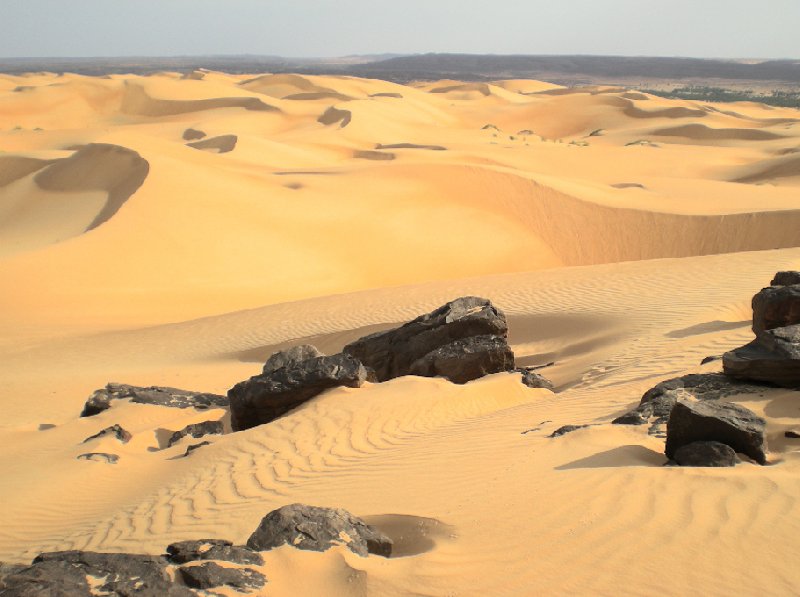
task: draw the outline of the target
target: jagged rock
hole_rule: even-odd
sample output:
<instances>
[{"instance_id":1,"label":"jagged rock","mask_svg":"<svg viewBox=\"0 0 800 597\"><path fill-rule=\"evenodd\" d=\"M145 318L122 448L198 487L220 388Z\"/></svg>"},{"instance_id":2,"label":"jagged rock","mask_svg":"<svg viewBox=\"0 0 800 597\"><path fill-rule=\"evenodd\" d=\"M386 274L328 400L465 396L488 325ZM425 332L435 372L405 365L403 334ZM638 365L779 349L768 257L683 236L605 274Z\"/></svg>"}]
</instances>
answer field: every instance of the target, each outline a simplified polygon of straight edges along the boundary
<instances>
[{"instance_id":1,"label":"jagged rock","mask_svg":"<svg viewBox=\"0 0 800 597\"><path fill-rule=\"evenodd\" d=\"M315 347L311 345L301 345L274 353L266 362L263 368L262 374L269 374L279 369L286 367L295 365L309 359L326 356Z\"/></svg>"},{"instance_id":2,"label":"jagged rock","mask_svg":"<svg viewBox=\"0 0 800 597\"><path fill-rule=\"evenodd\" d=\"M367 367L374 370L377 381L385 381L401 376L427 371L436 376L436 368L427 367L426 363L450 361L458 348L483 346L496 352L481 359L482 352L475 352L469 359L483 364L472 368L476 376L514 369L513 353L502 346L507 336L507 324L505 315L488 300L476 297L463 297L450 302L430 313L421 316L397 328L364 337L346 346L343 352L357 358ZM464 343L454 344L467 338L493 336L499 340L490 344L482 340L477 344ZM438 355L426 356L440 349L444 349ZM458 368L459 377L465 371Z\"/></svg>"},{"instance_id":3,"label":"jagged rock","mask_svg":"<svg viewBox=\"0 0 800 597\"><path fill-rule=\"evenodd\" d=\"M82 460L92 461L99 462L104 462L108 464L116 464L119 460L120 457L118 455L105 453L87 453L79 455L75 459Z\"/></svg>"},{"instance_id":4,"label":"jagged rock","mask_svg":"<svg viewBox=\"0 0 800 597\"><path fill-rule=\"evenodd\" d=\"M613 420L611 424L640 425L651 423L658 425L665 423L678 399L685 397L691 397L701 400L717 400L733 395L764 392L764 387L733 379L721 373L705 373L703 374L690 374L667 380L662 382L645 392L638 406L630 411ZM659 435L662 431L651 428L654 435Z\"/></svg>"},{"instance_id":5,"label":"jagged rock","mask_svg":"<svg viewBox=\"0 0 800 597\"><path fill-rule=\"evenodd\" d=\"M180 575L187 586L203 590L217 587L230 586L242 592L263 587L267 580L263 574L249 568L225 568L213 562L207 562L199 565L184 566L179 569Z\"/></svg>"},{"instance_id":6,"label":"jagged rock","mask_svg":"<svg viewBox=\"0 0 800 597\"><path fill-rule=\"evenodd\" d=\"M729 352L723 356L723 369L726 374L737 378L755 380L786 387L800 387L800 325L792 325L784 327L774 328L758 332L756 340L747 345Z\"/></svg>"},{"instance_id":7,"label":"jagged rock","mask_svg":"<svg viewBox=\"0 0 800 597\"><path fill-rule=\"evenodd\" d=\"M728 445L715 441L697 441L682 446L676 450L673 459L679 466L696 467L733 467L738 461L735 451Z\"/></svg>"},{"instance_id":8,"label":"jagged rock","mask_svg":"<svg viewBox=\"0 0 800 597\"><path fill-rule=\"evenodd\" d=\"M773 286L765 288L755 295L752 300L753 316L753 330L757 335L762 331L791 325L800 324L800 285L793 285L789 286Z\"/></svg>"},{"instance_id":9,"label":"jagged rock","mask_svg":"<svg viewBox=\"0 0 800 597\"><path fill-rule=\"evenodd\" d=\"M782 271L777 273L771 282L771 286L783 286L796 285L800 284L800 271Z\"/></svg>"},{"instance_id":10,"label":"jagged rock","mask_svg":"<svg viewBox=\"0 0 800 597\"><path fill-rule=\"evenodd\" d=\"M114 383L109 383L105 388L96 390L86 402L81 417L93 416L111 407L111 400L129 399L133 403L148 404L182 409L191 408L202 410L210 408L224 408L228 406L227 398L219 395L182 390L174 388L153 386L149 387L140 387Z\"/></svg>"},{"instance_id":11,"label":"jagged rock","mask_svg":"<svg viewBox=\"0 0 800 597\"><path fill-rule=\"evenodd\" d=\"M559 428L555 430L552 434L547 437L551 438L556 438L575 431L580 429L589 427L589 425L584 424L582 425L566 425Z\"/></svg>"},{"instance_id":12,"label":"jagged rock","mask_svg":"<svg viewBox=\"0 0 800 597\"><path fill-rule=\"evenodd\" d=\"M110 436L112 436L123 443L129 442L133 435L127 431L118 424L114 425L106 428L96 434L85 439L82 443L86 443L92 440Z\"/></svg>"},{"instance_id":13,"label":"jagged rock","mask_svg":"<svg viewBox=\"0 0 800 597\"><path fill-rule=\"evenodd\" d=\"M452 342L430 352L410 365L407 374L425 377L445 377L454 383L462 384L489 374L512 369L514 365L514 355L504 337L488 336L474 336Z\"/></svg>"},{"instance_id":14,"label":"jagged rock","mask_svg":"<svg viewBox=\"0 0 800 597\"><path fill-rule=\"evenodd\" d=\"M190 436L194 438L199 438L207 435L224 434L224 427L222 421L207 421L200 423L188 425L181 430L174 433L169 439L167 447L171 447L185 437Z\"/></svg>"},{"instance_id":15,"label":"jagged rock","mask_svg":"<svg viewBox=\"0 0 800 597\"><path fill-rule=\"evenodd\" d=\"M691 401L682 399L677 402L671 412L667 423L666 454L669 458L674 459L676 451L683 446L698 441L715 441L728 445L737 452L745 454L760 464L765 464L767 447L765 433L765 421L750 410L732 403L711 401Z\"/></svg>"},{"instance_id":16,"label":"jagged rock","mask_svg":"<svg viewBox=\"0 0 800 597\"><path fill-rule=\"evenodd\" d=\"M522 373L521 382L529 388L538 389L546 389L554 391L554 385L545 377L537 373L532 368L520 368L513 370Z\"/></svg>"},{"instance_id":17,"label":"jagged rock","mask_svg":"<svg viewBox=\"0 0 800 597\"><path fill-rule=\"evenodd\" d=\"M338 544L344 544L357 555L366 556L370 553L386 557L390 557L393 543L391 539L343 509L323 508L299 504L293 504L273 511L266 515L248 541L247 546L255 550L265 551L287 544L299 549L315 551L324 551Z\"/></svg>"},{"instance_id":18,"label":"jagged rock","mask_svg":"<svg viewBox=\"0 0 800 597\"><path fill-rule=\"evenodd\" d=\"M102 594L136 597L192 597L196 594L186 587L175 585L168 575L166 562L163 558L132 554L111 554L75 551L43 553L33 560L32 565L9 575L3 580L5 586L2 595L6 597L78 597ZM87 576L93 577L92 585L87 581Z\"/></svg>"},{"instance_id":19,"label":"jagged rock","mask_svg":"<svg viewBox=\"0 0 800 597\"><path fill-rule=\"evenodd\" d=\"M187 457L196 450L202 447L207 445L211 445L211 442L205 441L195 444L194 444L187 447L183 457Z\"/></svg>"},{"instance_id":20,"label":"jagged rock","mask_svg":"<svg viewBox=\"0 0 800 597\"><path fill-rule=\"evenodd\" d=\"M244 546L235 546L229 541L217 539L204 539L192 541L183 541L170 544L166 549L168 561L178 564L183 564L195 561L210 560L227 561L242 565L254 565L261 566L264 562L260 554Z\"/></svg>"},{"instance_id":21,"label":"jagged rock","mask_svg":"<svg viewBox=\"0 0 800 597\"><path fill-rule=\"evenodd\" d=\"M362 364L350 355L340 354L334 356L317 357L293 364L276 370L271 373L255 376L234 386L228 393L230 401L232 430L239 431L272 421L326 390L336 387L360 387L366 379L367 373Z\"/></svg>"}]
</instances>

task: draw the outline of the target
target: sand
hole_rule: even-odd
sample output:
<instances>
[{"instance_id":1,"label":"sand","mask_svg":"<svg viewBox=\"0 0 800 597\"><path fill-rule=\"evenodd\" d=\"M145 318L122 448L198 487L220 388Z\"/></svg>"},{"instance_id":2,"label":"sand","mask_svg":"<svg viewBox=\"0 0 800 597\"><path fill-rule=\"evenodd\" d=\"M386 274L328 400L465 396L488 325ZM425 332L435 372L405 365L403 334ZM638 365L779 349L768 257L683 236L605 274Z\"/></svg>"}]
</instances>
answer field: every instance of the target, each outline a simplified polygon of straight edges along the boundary
<instances>
[{"instance_id":1,"label":"sand","mask_svg":"<svg viewBox=\"0 0 800 597\"><path fill-rule=\"evenodd\" d=\"M748 104L722 105L669 100L613 88L564 89L528 80L477 84L449 81L403 86L374 80L286 75L237 76L204 71L186 78L171 74L98 78L41 74L0 78L0 391L1 561L25 562L45 550L78 549L158 553L171 541L212 537L244 542L266 512L294 501L346 508L396 536L400 558L362 558L338 547L320 555L285 547L265 554L266 595L331 595L796 594L800 573L791 563L800 525L800 446L782 433L800 424L796 391L776 390L733 398L768 419L769 465L716 470L664 468L663 442L642 429L607 425L659 381L685 373L720 370L719 362L699 363L751 339L749 299L780 269L800 269L799 111ZM413 377L328 392L272 424L225 436L181 459L191 439L162 450L164 436L189 424L225 416L222 410L198 412L122 403L93 418L78 418L86 397L109 381L219 392L256 373L272 351L306 341L331 354L356 337L392 326L467 293L488 297L508 313L512 347L522 365L543 365L558 392L527 389L516 374L498 374L464 385ZM117 422L134 435L130 443L84 439ZM75 459L89 451L119 454L116 465ZM565 423L593 425L555 440L546 436ZM183 136L190 127L207 135L191 148Z\"/></svg>"}]
</instances>

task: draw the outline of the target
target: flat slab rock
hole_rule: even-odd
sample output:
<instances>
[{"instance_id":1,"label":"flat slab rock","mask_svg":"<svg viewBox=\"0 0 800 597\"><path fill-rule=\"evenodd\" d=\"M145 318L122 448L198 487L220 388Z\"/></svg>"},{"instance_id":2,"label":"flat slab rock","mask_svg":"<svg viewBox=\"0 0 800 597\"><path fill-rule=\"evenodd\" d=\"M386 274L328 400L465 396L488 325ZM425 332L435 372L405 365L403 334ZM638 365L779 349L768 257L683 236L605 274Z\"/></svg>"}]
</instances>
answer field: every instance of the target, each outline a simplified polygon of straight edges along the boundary
<instances>
[{"instance_id":1,"label":"flat slab rock","mask_svg":"<svg viewBox=\"0 0 800 597\"><path fill-rule=\"evenodd\" d=\"M301 504L293 504L275 510L266 515L248 541L247 546L253 550L265 551L287 544L301 550L324 551L336 545L342 544L355 553L365 557L370 553L386 557L391 555L393 542L390 538L345 510L310 506Z\"/></svg>"},{"instance_id":2,"label":"flat slab rock","mask_svg":"<svg viewBox=\"0 0 800 597\"><path fill-rule=\"evenodd\" d=\"M245 546L236 546L230 541L218 539L205 539L199 540L177 542L169 545L166 550L168 561L177 564L184 564L189 562L213 560L230 562L243 565L254 565L261 566L264 562L262 556L258 553Z\"/></svg>"},{"instance_id":3,"label":"flat slab rock","mask_svg":"<svg viewBox=\"0 0 800 597\"><path fill-rule=\"evenodd\" d=\"M726 402L683 400L677 402L669 416L665 452L668 457L674 460L678 449L694 442L703 441L718 442L729 446L739 453L745 454L761 465L766 464L767 446L765 432L765 421L750 410L739 405Z\"/></svg>"},{"instance_id":4,"label":"flat slab rock","mask_svg":"<svg viewBox=\"0 0 800 597\"><path fill-rule=\"evenodd\" d=\"M227 568L213 562L206 562L201 564L182 566L179 570L182 580L190 587L203 590L228 586L242 592L260 588L266 584L267 580L264 575L250 568Z\"/></svg>"},{"instance_id":5,"label":"flat slab rock","mask_svg":"<svg viewBox=\"0 0 800 597\"><path fill-rule=\"evenodd\" d=\"M155 386L147 387L142 387L113 383L109 383L106 387L95 391L86 402L80 417L88 417L96 415L111 407L111 401L126 399L133 403L148 404L181 409L192 408L203 410L211 408L227 408L229 399L220 395L183 390L175 388Z\"/></svg>"},{"instance_id":6,"label":"flat slab rock","mask_svg":"<svg viewBox=\"0 0 800 597\"><path fill-rule=\"evenodd\" d=\"M480 297L463 297L448 303L397 328L366 336L344 347L343 352L356 358L374 372L376 381L382 382L404 375L453 376L461 383L488 374L514 369L513 355L506 341L508 330L505 314L488 300ZM454 360L459 354L463 359L471 361L475 366L457 365ZM468 338L482 338L468 342Z\"/></svg>"},{"instance_id":7,"label":"flat slab rock","mask_svg":"<svg viewBox=\"0 0 800 597\"><path fill-rule=\"evenodd\" d=\"M228 393L230 404L232 430L237 431L251 428L274 420L327 390L337 387L361 387L366 380L368 373L361 363L350 355L339 354L332 356L322 356L299 361L289 360L286 365L265 374L255 376L234 386Z\"/></svg>"}]
</instances>

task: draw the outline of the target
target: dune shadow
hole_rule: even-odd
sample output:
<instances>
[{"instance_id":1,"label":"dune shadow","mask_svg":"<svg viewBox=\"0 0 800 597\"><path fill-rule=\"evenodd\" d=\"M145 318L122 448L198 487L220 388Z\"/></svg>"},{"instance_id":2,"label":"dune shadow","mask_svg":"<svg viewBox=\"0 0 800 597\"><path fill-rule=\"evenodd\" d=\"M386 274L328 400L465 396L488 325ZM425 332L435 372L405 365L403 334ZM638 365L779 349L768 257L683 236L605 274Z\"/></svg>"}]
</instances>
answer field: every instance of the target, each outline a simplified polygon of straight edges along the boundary
<instances>
[{"instance_id":1,"label":"dune shadow","mask_svg":"<svg viewBox=\"0 0 800 597\"><path fill-rule=\"evenodd\" d=\"M558 466L554 470L570 470L579 469L602 468L643 467L662 466L666 461L665 455L640 445L626 445L621 446Z\"/></svg>"},{"instance_id":2,"label":"dune shadow","mask_svg":"<svg viewBox=\"0 0 800 597\"><path fill-rule=\"evenodd\" d=\"M376 528L391 538L393 542L391 558L407 557L429 552L433 550L440 541L454 538L456 528L433 518L419 517L410 515L388 514L363 517L364 521Z\"/></svg>"}]
</instances>

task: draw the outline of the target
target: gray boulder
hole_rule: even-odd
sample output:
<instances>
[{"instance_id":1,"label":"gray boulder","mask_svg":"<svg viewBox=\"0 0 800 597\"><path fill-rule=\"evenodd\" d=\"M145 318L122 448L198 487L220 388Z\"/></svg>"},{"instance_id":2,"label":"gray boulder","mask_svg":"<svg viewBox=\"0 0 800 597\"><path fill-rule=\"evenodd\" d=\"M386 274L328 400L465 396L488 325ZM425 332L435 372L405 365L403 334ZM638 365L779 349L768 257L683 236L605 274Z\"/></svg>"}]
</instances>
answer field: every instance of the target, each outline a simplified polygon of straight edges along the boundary
<instances>
[{"instance_id":1,"label":"gray boulder","mask_svg":"<svg viewBox=\"0 0 800 597\"><path fill-rule=\"evenodd\" d=\"M5 588L2 593L3 597L81 597L101 594L136 597L191 597L196 594L186 587L175 585L167 572L167 564L164 558L132 554L111 554L75 551L40 554L31 565L4 578ZM86 576L93 577L91 586Z\"/></svg>"},{"instance_id":2,"label":"gray boulder","mask_svg":"<svg viewBox=\"0 0 800 597\"><path fill-rule=\"evenodd\" d=\"M245 592L263 587L267 581L264 575L249 568L227 568L213 562L207 562L199 565L184 566L179 569L180 575L187 586L197 589L204 590L226 586L234 588L239 592Z\"/></svg>"},{"instance_id":3,"label":"gray boulder","mask_svg":"<svg viewBox=\"0 0 800 597\"><path fill-rule=\"evenodd\" d=\"M170 544L166 550L168 560L173 563L180 564L196 561L210 560L225 561L243 565L255 565L260 566L264 564L264 560L260 554L244 546L235 546L229 541L217 539L202 539L204 540L183 541Z\"/></svg>"},{"instance_id":4,"label":"gray boulder","mask_svg":"<svg viewBox=\"0 0 800 597\"><path fill-rule=\"evenodd\" d=\"M757 335L756 340L742 347L726 353L723 357L723 369L728 376L765 382L785 387L800 387L800 324L760 331Z\"/></svg>"},{"instance_id":5,"label":"gray boulder","mask_svg":"<svg viewBox=\"0 0 800 597\"><path fill-rule=\"evenodd\" d=\"M294 504L277 509L266 515L248 541L247 546L254 550L265 551L287 544L299 549L315 551L324 551L338 544L345 544L352 552L365 557L370 553L389 558L392 550L393 540L343 509L322 508L299 504Z\"/></svg>"},{"instance_id":6,"label":"gray boulder","mask_svg":"<svg viewBox=\"0 0 800 597\"><path fill-rule=\"evenodd\" d=\"M219 435L224 433L224 427L222 421L206 421L201 423L191 424L179 431L174 432L168 441L167 447L171 447L185 437L190 436L194 438L200 438L209 435Z\"/></svg>"},{"instance_id":7,"label":"gray boulder","mask_svg":"<svg viewBox=\"0 0 800 597\"><path fill-rule=\"evenodd\" d=\"M444 377L457 384L462 384L489 374L512 369L514 365L514 355L505 338L487 335L488 336L474 336L452 342L430 352L410 365L407 374L425 377Z\"/></svg>"},{"instance_id":8,"label":"gray boulder","mask_svg":"<svg viewBox=\"0 0 800 597\"><path fill-rule=\"evenodd\" d=\"M80 417L94 416L111 407L112 400L119 400L126 399L133 403L148 404L182 409L191 408L202 410L213 408L227 408L228 400L223 396L213 394L196 392L167 387L140 387L114 383L109 383L106 387L95 391L86 402Z\"/></svg>"},{"instance_id":9,"label":"gray boulder","mask_svg":"<svg viewBox=\"0 0 800 597\"><path fill-rule=\"evenodd\" d=\"M765 288L755 295L752 300L753 318L753 331L757 334L765 330L793 325L800 324L800 285L793 285L789 286L773 286Z\"/></svg>"},{"instance_id":10,"label":"gray boulder","mask_svg":"<svg viewBox=\"0 0 800 597\"><path fill-rule=\"evenodd\" d=\"M670 413L668 421L665 454L674 461L676 452L679 448L697 441L715 441L728 445L737 452L745 454L760 464L765 464L767 448L765 433L765 421L750 410L732 403L711 401L691 401L682 399L677 402Z\"/></svg>"},{"instance_id":11,"label":"gray boulder","mask_svg":"<svg viewBox=\"0 0 800 597\"><path fill-rule=\"evenodd\" d=\"M533 389L547 389L551 391L555 391L553 383L549 380L540 374L536 373L534 369L530 368L519 368L514 370L514 371L522 373L522 383L526 386Z\"/></svg>"},{"instance_id":12,"label":"gray boulder","mask_svg":"<svg viewBox=\"0 0 800 597\"><path fill-rule=\"evenodd\" d=\"M263 374L269 374L282 368L292 366L310 359L325 356L315 347L311 345L300 345L274 353L266 362L262 371Z\"/></svg>"},{"instance_id":13,"label":"gray boulder","mask_svg":"<svg viewBox=\"0 0 800 597\"><path fill-rule=\"evenodd\" d=\"M800 284L800 271L782 271L777 273L771 282L771 286L783 286L796 285Z\"/></svg>"},{"instance_id":14,"label":"gray boulder","mask_svg":"<svg viewBox=\"0 0 800 597\"><path fill-rule=\"evenodd\" d=\"M452 373L462 383L486 374L512 370L514 366L513 355L506 341L508 329L505 314L486 299L475 297L463 297L450 302L430 313L421 316L397 328L367 336L344 347L343 352L353 356L375 372L376 381L384 381L406 375L436 375ZM469 365L458 366L453 363L460 351L462 357ZM481 338L469 342L469 338Z\"/></svg>"},{"instance_id":15,"label":"gray boulder","mask_svg":"<svg viewBox=\"0 0 800 597\"><path fill-rule=\"evenodd\" d=\"M123 443L129 442L133 435L118 424L113 425L102 430L96 434L85 439L82 443L86 443L92 440L107 437L113 437Z\"/></svg>"},{"instance_id":16,"label":"gray boulder","mask_svg":"<svg viewBox=\"0 0 800 597\"><path fill-rule=\"evenodd\" d=\"M232 430L239 431L273 421L298 406L329 389L342 386L351 387L360 387L366 379L367 371L357 359L345 354L312 358L280 368L270 373L258 375L236 385L228 393L230 404Z\"/></svg>"},{"instance_id":17,"label":"gray boulder","mask_svg":"<svg viewBox=\"0 0 800 597\"><path fill-rule=\"evenodd\" d=\"M729 445L714 441L697 441L682 446L675 451L674 456L674 460L679 466L696 467L734 467L738 461L735 451Z\"/></svg>"}]
</instances>

